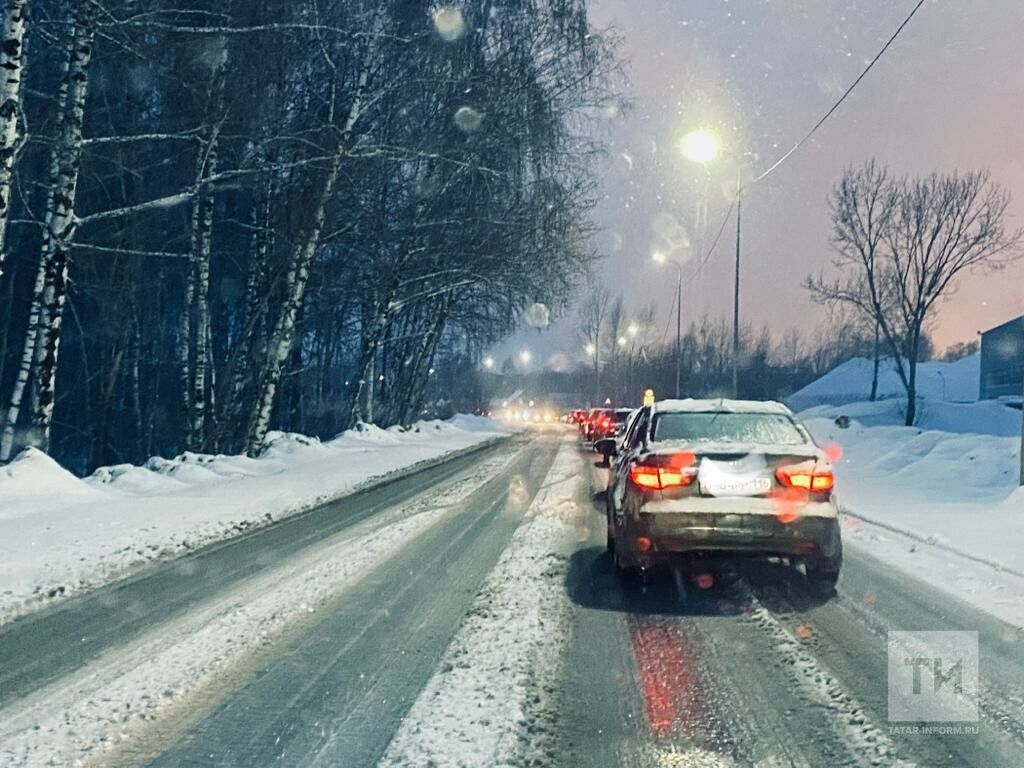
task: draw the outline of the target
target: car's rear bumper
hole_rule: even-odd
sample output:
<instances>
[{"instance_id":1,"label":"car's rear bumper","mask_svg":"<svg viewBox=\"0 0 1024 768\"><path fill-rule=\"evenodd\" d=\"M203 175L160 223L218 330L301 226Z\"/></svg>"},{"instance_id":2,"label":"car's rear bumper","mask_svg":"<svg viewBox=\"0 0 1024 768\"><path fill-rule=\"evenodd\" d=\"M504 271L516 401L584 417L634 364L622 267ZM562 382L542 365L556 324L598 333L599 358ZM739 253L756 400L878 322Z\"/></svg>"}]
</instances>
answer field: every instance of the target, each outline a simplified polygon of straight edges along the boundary
<instances>
[{"instance_id":1,"label":"car's rear bumper","mask_svg":"<svg viewBox=\"0 0 1024 768\"><path fill-rule=\"evenodd\" d=\"M786 506L769 499L695 499L651 502L630 525L627 540L620 543L642 566L667 555L683 553L728 553L771 556L794 556L817 561L837 561L841 559L842 548L839 521L833 502L813 502ZM649 543L649 548L642 552L636 541L643 536Z\"/></svg>"}]
</instances>

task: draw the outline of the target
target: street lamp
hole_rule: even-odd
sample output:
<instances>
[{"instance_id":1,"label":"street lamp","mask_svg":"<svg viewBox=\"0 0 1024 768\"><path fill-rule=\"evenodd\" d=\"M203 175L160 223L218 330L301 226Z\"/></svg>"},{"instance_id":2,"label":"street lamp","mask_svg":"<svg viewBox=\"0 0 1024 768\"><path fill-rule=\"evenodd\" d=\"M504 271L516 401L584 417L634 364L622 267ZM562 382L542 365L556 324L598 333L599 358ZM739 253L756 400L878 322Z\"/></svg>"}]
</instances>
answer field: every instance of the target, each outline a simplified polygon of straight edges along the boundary
<instances>
[{"instance_id":1,"label":"street lamp","mask_svg":"<svg viewBox=\"0 0 1024 768\"><path fill-rule=\"evenodd\" d=\"M681 138L679 146L683 155L692 161L703 165L714 161L718 156L721 150L721 143L718 137L714 132L704 129L698 129L689 132Z\"/></svg>"},{"instance_id":2,"label":"street lamp","mask_svg":"<svg viewBox=\"0 0 1024 768\"><path fill-rule=\"evenodd\" d=\"M736 213L737 217L734 283L732 388L733 397L738 397L739 333L739 278L741 246L741 183L738 175L736 194ZM704 129L697 129L685 134L680 141L680 150L687 159L705 166L716 159L721 152L721 142L714 132Z\"/></svg>"},{"instance_id":3,"label":"street lamp","mask_svg":"<svg viewBox=\"0 0 1024 768\"><path fill-rule=\"evenodd\" d=\"M488 356L483 359L483 364L485 368L489 370L494 368L495 362L494 357Z\"/></svg>"},{"instance_id":4,"label":"street lamp","mask_svg":"<svg viewBox=\"0 0 1024 768\"><path fill-rule=\"evenodd\" d=\"M677 313L677 329L675 351L676 365L675 388L675 396L678 400L681 395L681 312L682 290L682 272L683 266L680 260L669 258L663 251L654 251L651 258L658 264L672 263L677 269L677 295L676 299Z\"/></svg>"},{"instance_id":5,"label":"street lamp","mask_svg":"<svg viewBox=\"0 0 1024 768\"><path fill-rule=\"evenodd\" d=\"M519 359L521 363L525 366L529 365L532 359L532 353L527 349L523 349L519 355Z\"/></svg>"}]
</instances>

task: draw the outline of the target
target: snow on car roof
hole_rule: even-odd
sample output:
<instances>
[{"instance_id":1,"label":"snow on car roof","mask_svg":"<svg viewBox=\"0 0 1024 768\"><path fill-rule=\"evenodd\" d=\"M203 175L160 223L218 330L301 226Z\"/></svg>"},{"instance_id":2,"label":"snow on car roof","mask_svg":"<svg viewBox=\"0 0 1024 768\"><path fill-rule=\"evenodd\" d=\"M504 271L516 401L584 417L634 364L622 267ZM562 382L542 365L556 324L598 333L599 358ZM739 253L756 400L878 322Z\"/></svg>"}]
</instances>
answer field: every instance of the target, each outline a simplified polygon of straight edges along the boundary
<instances>
[{"instance_id":1,"label":"snow on car roof","mask_svg":"<svg viewBox=\"0 0 1024 768\"><path fill-rule=\"evenodd\" d=\"M668 412L715 412L738 413L757 413L793 415L791 410L781 403L774 401L767 401L720 399L689 399L669 399L656 402L653 406L653 412L657 413Z\"/></svg>"}]
</instances>

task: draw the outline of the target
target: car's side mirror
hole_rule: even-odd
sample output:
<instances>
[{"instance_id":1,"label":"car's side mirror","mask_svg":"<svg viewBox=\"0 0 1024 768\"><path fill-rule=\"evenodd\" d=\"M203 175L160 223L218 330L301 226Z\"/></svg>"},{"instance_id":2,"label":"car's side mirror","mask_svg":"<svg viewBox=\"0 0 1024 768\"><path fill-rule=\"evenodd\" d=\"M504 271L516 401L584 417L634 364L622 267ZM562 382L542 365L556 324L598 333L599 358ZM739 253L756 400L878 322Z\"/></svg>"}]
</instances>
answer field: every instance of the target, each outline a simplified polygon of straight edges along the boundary
<instances>
[{"instance_id":1,"label":"car's side mirror","mask_svg":"<svg viewBox=\"0 0 1024 768\"><path fill-rule=\"evenodd\" d=\"M604 456L606 459L617 455L616 439L611 438L606 438L598 440L594 444L594 451Z\"/></svg>"}]
</instances>

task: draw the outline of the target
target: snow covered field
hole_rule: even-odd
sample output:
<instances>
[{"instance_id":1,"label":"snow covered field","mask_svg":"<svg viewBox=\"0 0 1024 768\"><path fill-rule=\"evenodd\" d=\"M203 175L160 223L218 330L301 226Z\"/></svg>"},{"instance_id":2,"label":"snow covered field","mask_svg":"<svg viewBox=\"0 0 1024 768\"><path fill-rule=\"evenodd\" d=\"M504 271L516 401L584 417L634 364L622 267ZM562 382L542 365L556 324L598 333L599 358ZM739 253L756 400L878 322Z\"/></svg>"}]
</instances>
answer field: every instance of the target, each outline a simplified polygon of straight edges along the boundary
<instances>
[{"instance_id":1,"label":"snow covered field","mask_svg":"<svg viewBox=\"0 0 1024 768\"><path fill-rule=\"evenodd\" d=\"M295 434L271 433L262 457L185 454L174 459L152 458L145 466L120 465L102 468L83 480L76 477L40 452L30 450L0 470L0 622L77 591L115 579L147 561L175 556L346 494L364 485L499 437L509 431L493 420L461 415L447 421L421 422L408 431L364 426L325 442Z\"/></svg>"},{"instance_id":2,"label":"snow covered field","mask_svg":"<svg viewBox=\"0 0 1024 768\"><path fill-rule=\"evenodd\" d=\"M932 398L922 398L917 426L904 427L902 405L899 398L842 403L850 390L835 373L844 369L860 371L863 366L845 364L807 388L816 397L828 397L828 387L835 387L835 405L819 405L803 410L800 414L820 444L837 443L842 449L842 459L836 462L838 498L847 513L845 539L851 546L860 546L893 566L955 594L1016 625L1024 627L1024 491L1018 488L1021 412L995 400L956 403ZM966 395L974 358L949 364L929 363L933 380L944 374L948 386ZM841 430L834 422L840 414L851 418L850 427Z\"/></svg>"},{"instance_id":3,"label":"snow covered field","mask_svg":"<svg viewBox=\"0 0 1024 768\"><path fill-rule=\"evenodd\" d=\"M827 404L835 405L869 400L874 361L866 358L852 358L787 398L787 404L796 411L801 411L816 405ZM980 355L972 355L950 363L937 361L920 363L917 370L917 394L925 399L943 402L977 402L979 395ZM905 390L890 360L884 359L880 361L877 398L905 398Z\"/></svg>"}]
</instances>

